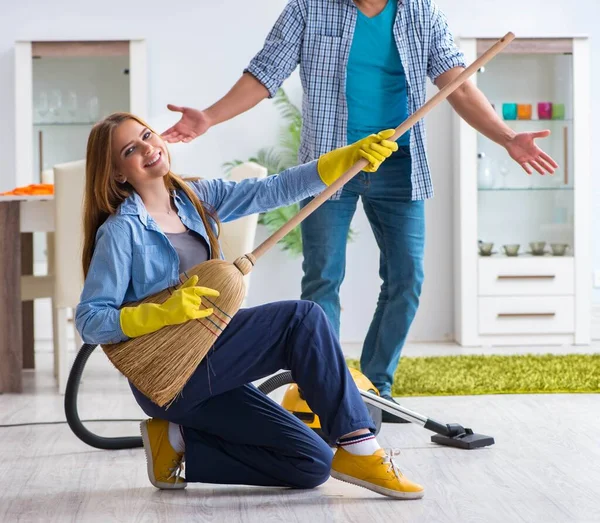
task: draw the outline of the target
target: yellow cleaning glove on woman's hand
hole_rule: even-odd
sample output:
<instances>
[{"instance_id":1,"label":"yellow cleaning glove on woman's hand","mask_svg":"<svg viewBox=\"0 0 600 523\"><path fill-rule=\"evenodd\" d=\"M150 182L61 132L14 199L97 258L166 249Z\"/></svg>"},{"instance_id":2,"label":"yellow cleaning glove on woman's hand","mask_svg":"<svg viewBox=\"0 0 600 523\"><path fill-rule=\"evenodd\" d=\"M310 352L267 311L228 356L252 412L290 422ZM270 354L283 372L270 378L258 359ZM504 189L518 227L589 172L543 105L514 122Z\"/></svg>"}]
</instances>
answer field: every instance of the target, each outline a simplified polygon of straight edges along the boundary
<instances>
[{"instance_id":1,"label":"yellow cleaning glove on woman's hand","mask_svg":"<svg viewBox=\"0 0 600 523\"><path fill-rule=\"evenodd\" d=\"M198 276L194 275L189 279L162 304L145 303L134 307L123 307L120 312L120 323L123 333L130 338L138 337L158 330L165 326L184 323L190 320L210 316L213 312L212 308L201 309L202 296L209 296L218 297L220 292L208 288L197 286Z\"/></svg>"},{"instance_id":2,"label":"yellow cleaning glove on woman's hand","mask_svg":"<svg viewBox=\"0 0 600 523\"><path fill-rule=\"evenodd\" d=\"M398 143L386 140L394 135L395 129L388 129L369 136L345 147L339 148L323 155L319 159L317 165L318 172L323 182L329 186L342 175L359 160L362 158L366 159L370 164L362 170L369 172L375 172L384 160L390 156L393 152L398 150Z\"/></svg>"}]
</instances>

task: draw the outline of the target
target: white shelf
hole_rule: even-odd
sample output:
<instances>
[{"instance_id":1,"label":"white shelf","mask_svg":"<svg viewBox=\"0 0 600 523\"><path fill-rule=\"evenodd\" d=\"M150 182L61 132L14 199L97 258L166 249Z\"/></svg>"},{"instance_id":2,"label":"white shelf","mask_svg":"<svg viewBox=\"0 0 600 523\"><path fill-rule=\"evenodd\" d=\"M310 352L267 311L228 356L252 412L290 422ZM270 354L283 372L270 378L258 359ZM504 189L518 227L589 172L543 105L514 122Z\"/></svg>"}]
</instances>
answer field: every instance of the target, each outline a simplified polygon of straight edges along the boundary
<instances>
[{"instance_id":1,"label":"white shelf","mask_svg":"<svg viewBox=\"0 0 600 523\"><path fill-rule=\"evenodd\" d=\"M41 122L34 122L33 125L35 127L57 127L80 126L92 126L97 122L47 122L49 123Z\"/></svg>"},{"instance_id":2,"label":"white shelf","mask_svg":"<svg viewBox=\"0 0 600 523\"><path fill-rule=\"evenodd\" d=\"M526 191L538 192L569 191L574 191L573 187L567 186L559 186L555 187L518 187L496 188L478 188L478 192L496 192L500 193L507 192L505 193Z\"/></svg>"},{"instance_id":3,"label":"white shelf","mask_svg":"<svg viewBox=\"0 0 600 523\"><path fill-rule=\"evenodd\" d=\"M537 49L521 54L501 53L493 59L483 72L472 78L501 115L502 103L530 103L535 117L537 100L565 104L566 118L560 119L503 120L505 124L518 132L550 129L551 135L535 143L557 161L559 168L553 176L540 176L534 172L535 179L518 177L521 167L510 159L503 148L485 138L455 114L455 217L454 222L455 252L455 340L463 346L562 344L589 344L591 328L591 266L590 231L591 214L590 114L590 53L588 39L571 38L567 43L541 37L536 42ZM484 153L496 185L477 187L479 153ZM468 64L477 58L478 38L466 38L459 43ZM541 256L530 254L529 241L546 241L547 253ZM494 243L493 256L480 256L477 247L478 240ZM570 246L565 256L554 256L550 250L550 243L564 243ZM507 244L520 244L521 252L516 256L507 256L501 247ZM572 46L572 54L565 55L556 51L558 44ZM547 309L554 314L545 316L532 317Z\"/></svg>"}]
</instances>

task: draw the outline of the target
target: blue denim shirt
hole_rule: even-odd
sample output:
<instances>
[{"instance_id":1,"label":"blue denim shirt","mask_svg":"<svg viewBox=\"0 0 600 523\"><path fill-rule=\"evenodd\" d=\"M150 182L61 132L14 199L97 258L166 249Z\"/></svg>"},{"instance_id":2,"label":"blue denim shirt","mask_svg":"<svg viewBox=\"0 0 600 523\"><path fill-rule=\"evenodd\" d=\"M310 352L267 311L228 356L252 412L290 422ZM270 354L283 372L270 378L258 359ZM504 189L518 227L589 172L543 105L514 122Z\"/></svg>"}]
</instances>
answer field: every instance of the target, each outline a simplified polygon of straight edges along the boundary
<instances>
[{"instance_id":1,"label":"blue denim shirt","mask_svg":"<svg viewBox=\"0 0 600 523\"><path fill-rule=\"evenodd\" d=\"M101 344L122 342L127 339L120 326L120 308L124 303L135 302L179 283L179 257L167 237L148 213L139 195L134 192L97 231L94 253L75 315L76 327L85 343ZM231 221L241 217L285 206L322 192L326 186L322 181L317 171L317 161L284 170L280 174L261 179L248 179L238 182L216 179L188 182L200 199L214 209L221 222ZM209 243L207 232L197 211L183 191L174 191L174 202L179 216L184 225L202 236Z\"/></svg>"}]
</instances>

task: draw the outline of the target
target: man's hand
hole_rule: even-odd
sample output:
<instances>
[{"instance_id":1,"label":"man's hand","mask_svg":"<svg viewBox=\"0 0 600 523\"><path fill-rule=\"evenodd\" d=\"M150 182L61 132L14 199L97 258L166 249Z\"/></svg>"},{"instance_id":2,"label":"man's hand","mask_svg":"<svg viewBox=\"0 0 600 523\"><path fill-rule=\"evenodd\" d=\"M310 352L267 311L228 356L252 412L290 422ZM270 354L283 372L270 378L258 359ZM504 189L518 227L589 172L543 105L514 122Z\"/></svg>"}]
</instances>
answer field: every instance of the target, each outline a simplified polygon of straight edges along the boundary
<instances>
[{"instance_id":1,"label":"man's hand","mask_svg":"<svg viewBox=\"0 0 600 523\"><path fill-rule=\"evenodd\" d=\"M479 132L491 140L505 148L512 159L518 163L528 174L532 174L534 168L539 174L552 173L559 166L551 157L540 149L533 141L537 138L543 138L551 135L549 130L534 132L515 133L497 114L483 93L471 81L467 80L448 97L449 102L460 116L469 124ZM435 85L441 90L465 69L461 67L455 67L441 74L435 81Z\"/></svg>"},{"instance_id":2,"label":"man's hand","mask_svg":"<svg viewBox=\"0 0 600 523\"><path fill-rule=\"evenodd\" d=\"M182 113L181 119L175 125L164 131L161 135L164 140L169 143L176 143L181 142L188 143L199 136L203 134L211 127L211 123L205 112L196 109L168 104L167 106L169 110Z\"/></svg>"},{"instance_id":3,"label":"man's hand","mask_svg":"<svg viewBox=\"0 0 600 523\"><path fill-rule=\"evenodd\" d=\"M521 165L521 166L530 176L533 172L532 168L542 175L547 173L553 174L558 165L551 157L537 146L534 141L537 138L544 138L550 135L550 130L544 130L542 131L517 133L504 144L507 151L511 158Z\"/></svg>"}]
</instances>

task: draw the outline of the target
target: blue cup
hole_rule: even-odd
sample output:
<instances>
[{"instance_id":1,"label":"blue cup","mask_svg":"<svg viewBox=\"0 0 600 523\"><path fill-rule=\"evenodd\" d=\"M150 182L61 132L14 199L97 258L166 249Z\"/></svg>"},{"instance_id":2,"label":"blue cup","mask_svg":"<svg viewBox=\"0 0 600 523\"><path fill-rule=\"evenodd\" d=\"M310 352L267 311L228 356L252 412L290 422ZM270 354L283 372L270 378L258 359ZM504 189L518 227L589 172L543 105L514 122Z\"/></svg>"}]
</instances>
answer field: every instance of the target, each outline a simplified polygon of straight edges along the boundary
<instances>
[{"instance_id":1,"label":"blue cup","mask_svg":"<svg viewBox=\"0 0 600 523\"><path fill-rule=\"evenodd\" d=\"M504 103L502 106L502 110L503 118L506 120L516 120L517 118L517 104L515 103Z\"/></svg>"}]
</instances>

